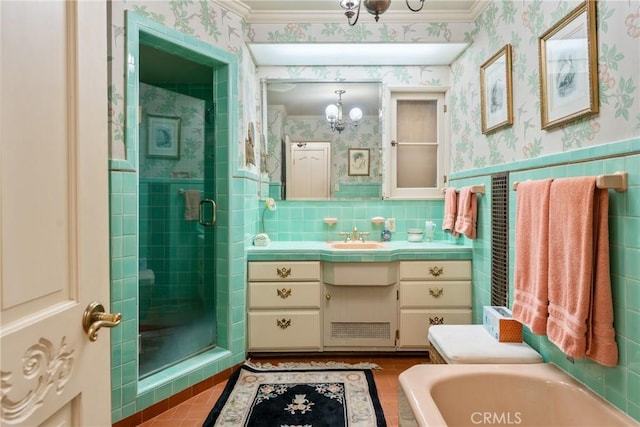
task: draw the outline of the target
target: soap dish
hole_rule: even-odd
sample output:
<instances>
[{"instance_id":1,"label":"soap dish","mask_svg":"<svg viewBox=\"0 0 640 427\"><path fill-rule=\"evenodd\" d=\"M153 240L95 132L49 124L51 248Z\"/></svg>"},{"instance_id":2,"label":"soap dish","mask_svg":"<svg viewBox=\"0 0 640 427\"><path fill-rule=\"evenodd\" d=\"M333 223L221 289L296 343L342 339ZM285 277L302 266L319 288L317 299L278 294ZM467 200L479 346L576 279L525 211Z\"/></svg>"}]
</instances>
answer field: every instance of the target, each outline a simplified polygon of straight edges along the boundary
<instances>
[{"instance_id":1,"label":"soap dish","mask_svg":"<svg viewBox=\"0 0 640 427\"><path fill-rule=\"evenodd\" d=\"M377 216L372 218L371 217L371 222L376 225L378 225L382 223L384 223L385 219L383 217Z\"/></svg>"},{"instance_id":2,"label":"soap dish","mask_svg":"<svg viewBox=\"0 0 640 427\"><path fill-rule=\"evenodd\" d=\"M329 226L331 226L337 223L337 218L324 218L323 221L325 223Z\"/></svg>"}]
</instances>

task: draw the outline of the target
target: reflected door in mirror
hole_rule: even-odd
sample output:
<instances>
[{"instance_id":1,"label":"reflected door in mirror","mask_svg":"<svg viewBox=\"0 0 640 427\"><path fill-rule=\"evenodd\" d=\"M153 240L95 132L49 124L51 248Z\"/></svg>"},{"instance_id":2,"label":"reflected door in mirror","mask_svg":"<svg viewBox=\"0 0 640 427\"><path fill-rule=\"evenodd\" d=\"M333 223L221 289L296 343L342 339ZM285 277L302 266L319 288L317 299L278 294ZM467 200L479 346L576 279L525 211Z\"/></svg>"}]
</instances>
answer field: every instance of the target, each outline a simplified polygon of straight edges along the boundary
<instances>
[{"instance_id":1,"label":"reflected door in mirror","mask_svg":"<svg viewBox=\"0 0 640 427\"><path fill-rule=\"evenodd\" d=\"M289 152L287 168L287 194L286 198L289 200L307 200L330 199L330 144L327 142L292 142L289 146Z\"/></svg>"}]
</instances>

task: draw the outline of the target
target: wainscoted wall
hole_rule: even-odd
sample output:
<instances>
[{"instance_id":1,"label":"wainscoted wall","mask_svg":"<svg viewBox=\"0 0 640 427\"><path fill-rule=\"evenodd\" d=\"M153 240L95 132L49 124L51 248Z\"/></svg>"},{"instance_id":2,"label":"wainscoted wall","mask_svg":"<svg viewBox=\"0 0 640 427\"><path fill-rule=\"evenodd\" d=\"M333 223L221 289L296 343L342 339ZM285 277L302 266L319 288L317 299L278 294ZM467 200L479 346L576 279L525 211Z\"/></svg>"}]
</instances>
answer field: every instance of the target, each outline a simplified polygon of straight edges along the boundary
<instances>
[{"instance_id":1,"label":"wainscoted wall","mask_svg":"<svg viewBox=\"0 0 640 427\"><path fill-rule=\"evenodd\" d=\"M525 327L525 340L542 354L545 360L556 364L609 401L636 419L640 420L640 332L640 266L638 262L640 258L640 172L637 167L640 163L640 138L540 157L536 159L521 161L463 172L453 176L452 185L457 187L485 183L488 190L486 195L479 198L478 238L472 242L473 250L473 323L482 323L482 306L491 304L491 235L491 174L509 171L510 190L514 181L575 176L589 176L620 171L628 172L628 191L619 193L609 189L610 203L609 221L611 273L615 318L616 340L619 347L619 364L614 368L607 368L585 359L571 363L561 351L544 336L534 335ZM509 255L510 277L509 304L513 303L513 275L514 259L516 191L510 191L509 204Z\"/></svg>"}]
</instances>

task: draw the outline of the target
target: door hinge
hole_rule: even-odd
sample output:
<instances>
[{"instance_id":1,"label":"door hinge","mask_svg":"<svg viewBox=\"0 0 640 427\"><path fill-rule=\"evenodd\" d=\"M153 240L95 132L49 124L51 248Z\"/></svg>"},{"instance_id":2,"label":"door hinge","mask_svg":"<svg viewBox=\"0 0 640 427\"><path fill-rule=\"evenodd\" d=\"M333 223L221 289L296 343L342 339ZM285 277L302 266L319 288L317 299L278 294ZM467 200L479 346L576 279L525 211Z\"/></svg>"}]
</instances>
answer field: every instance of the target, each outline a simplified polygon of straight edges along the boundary
<instances>
[{"instance_id":1,"label":"door hinge","mask_svg":"<svg viewBox=\"0 0 640 427\"><path fill-rule=\"evenodd\" d=\"M443 183L447 183L447 175L443 175Z\"/></svg>"},{"instance_id":2,"label":"door hinge","mask_svg":"<svg viewBox=\"0 0 640 427\"><path fill-rule=\"evenodd\" d=\"M447 112L448 109L446 103L445 105L444 103L443 108L444 113L448 113Z\"/></svg>"},{"instance_id":3,"label":"door hinge","mask_svg":"<svg viewBox=\"0 0 640 427\"><path fill-rule=\"evenodd\" d=\"M399 300L399 290L397 290L396 293L396 299Z\"/></svg>"},{"instance_id":4,"label":"door hinge","mask_svg":"<svg viewBox=\"0 0 640 427\"><path fill-rule=\"evenodd\" d=\"M400 339L400 333L399 329L396 329L395 337L397 341L398 340Z\"/></svg>"}]
</instances>

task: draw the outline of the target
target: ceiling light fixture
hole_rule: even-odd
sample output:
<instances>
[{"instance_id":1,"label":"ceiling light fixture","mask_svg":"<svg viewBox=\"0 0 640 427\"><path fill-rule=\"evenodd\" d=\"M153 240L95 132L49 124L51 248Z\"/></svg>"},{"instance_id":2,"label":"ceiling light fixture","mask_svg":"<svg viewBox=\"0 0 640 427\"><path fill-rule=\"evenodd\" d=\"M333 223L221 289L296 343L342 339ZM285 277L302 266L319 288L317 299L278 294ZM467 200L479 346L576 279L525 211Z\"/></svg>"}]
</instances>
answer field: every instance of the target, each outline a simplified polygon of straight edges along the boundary
<instances>
[{"instance_id":1,"label":"ceiling light fixture","mask_svg":"<svg viewBox=\"0 0 640 427\"><path fill-rule=\"evenodd\" d=\"M354 26L357 22L359 17L361 4L363 4L367 11L375 16L375 21L378 22L379 18L389 7L391 3L391 0L340 0L340 6L347 11L345 11L345 16L347 16L349 25ZM422 10L425 0L419 0L420 5L418 8L414 8L410 5L409 0L405 0L408 9L414 12L418 12ZM355 17L355 20L351 20Z\"/></svg>"},{"instance_id":2,"label":"ceiling light fixture","mask_svg":"<svg viewBox=\"0 0 640 427\"><path fill-rule=\"evenodd\" d=\"M333 131L338 131L339 134L345 129L348 123L346 119L344 118L342 109L343 105L342 100L342 95L347 91L343 90L336 90L335 92L339 98L337 104L330 104L326 107L325 112L327 121L329 122ZM363 116L363 111L359 108L355 107L350 110L349 114L349 118L353 126L357 127L359 122Z\"/></svg>"}]
</instances>

